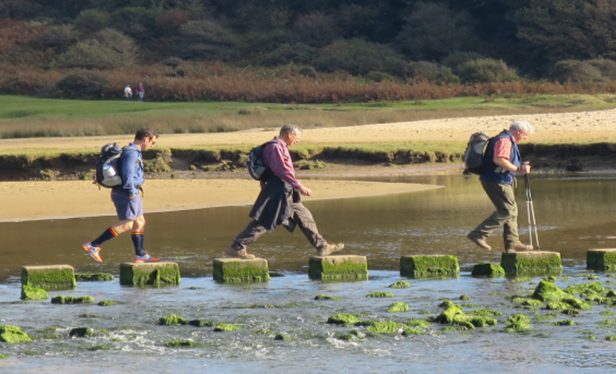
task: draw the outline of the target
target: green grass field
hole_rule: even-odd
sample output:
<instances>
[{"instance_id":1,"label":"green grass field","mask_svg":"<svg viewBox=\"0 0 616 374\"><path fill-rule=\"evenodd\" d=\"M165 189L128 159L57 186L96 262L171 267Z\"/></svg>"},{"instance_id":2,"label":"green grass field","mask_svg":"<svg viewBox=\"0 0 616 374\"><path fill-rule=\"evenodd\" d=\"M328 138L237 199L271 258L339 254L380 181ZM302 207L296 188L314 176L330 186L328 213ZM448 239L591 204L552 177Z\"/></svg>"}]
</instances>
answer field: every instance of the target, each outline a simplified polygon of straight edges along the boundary
<instances>
[{"instance_id":1,"label":"green grass field","mask_svg":"<svg viewBox=\"0 0 616 374\"><path fill-rule=\"evenodd\" d=\"M233 131L251 128L276 127L285 122L297 123L305 128L347 126L375 123L382 123L465 116L511 114L609 109L616 107L616 95L545 95L514 97L467 97L437 100L303 105L287 104L229 102L174 102L98 101L45 99L17 96L0 95L0 138L114 135L133 133L137 128L147 126L155 128L161 133L200 133Z\"/></svg>"}]
</instances>

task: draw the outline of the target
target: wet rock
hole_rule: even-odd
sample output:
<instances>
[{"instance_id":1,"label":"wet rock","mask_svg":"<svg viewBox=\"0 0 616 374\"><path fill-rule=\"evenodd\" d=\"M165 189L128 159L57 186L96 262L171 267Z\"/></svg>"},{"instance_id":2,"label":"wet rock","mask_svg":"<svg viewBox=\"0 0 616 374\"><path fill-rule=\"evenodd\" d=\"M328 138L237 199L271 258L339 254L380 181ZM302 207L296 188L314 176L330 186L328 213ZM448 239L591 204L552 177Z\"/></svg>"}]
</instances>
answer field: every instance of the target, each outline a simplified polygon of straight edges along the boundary
<instances>
[{"instance_id":1,"label":"wet rock","mask_svg":"<svg viewBox=\"0 0 616 374\"><path fill-rule=\"evenodd\" d=\"M290 340L290 339L289 335L281 333L276 333L273 339L273 340L282 341L286 341Z\"/></svg>"},{"instance_id":2,"label":"wet rock","mask_svg":"<svg viewBox=\"0 0 616 374\"><path fill-rule=\"evenodd\" d=\"M415 278L444 278L457 277L460 270L458 260L456 256L448 255L415 255L411 256L402 256L400 260L400 275Z\"/></svg>"},{"instance_id":3,"label":"wet rock","mask_svg":"<svg viewBox=\"0 0 616 374\"><path fill-rule=\"evenodd\" d=\"M400 289L405 289L410 287L410 283L408 281L404 280L399 280L389 285L389 288Z\"/></svg>"},{"instance_id":4,"label":"wet rock","mask_svg":"<svg viewBox=\"0 0 616 374\"><path fill-rule=\"evenodd\" d=\"M75 277L77 281L110 281L114 279L113 274L109 273L100 272L94 273L90 272L86 272L84 273L77 273L76 272Z\"/></svg>"},{"instance_id":5,"label":"wet rock","mask_svg":"<svg viewBox=\"0 0 616 374\"><path fill-rule=\"evenodd\" d=\"M529 317L524 314L519 313L511 316L505 321L505 332L523 332L529 330L533 328Z\"/></svg>"},{"instance_id":6,"label":"wet rock","mask_svg":"<svg viewBox=\"0 0 616 374\"><path fill-rule=\"evenodd\" d=\"M8 344L12 344L27 343L33 341L28 334L22 331L20 327L13 325L0 325L0 341L4 342Z\"/></svg>"},{"instance_id":7,"label":"wet rock","mask_svg":"<svg viewBox=\"0 0 616 374\"><path fill-rule=\"evenodd\" d=\"M92 337L96 335L96 333L94 329L87 327L80 327L78 328L74 328L70 330L69 335L69 336L74 337Z\"/></svg>"},{"instance_id":8,"label":"wet rock","mask_svg":"<svg viewBox=\"0 0 616 374\"><path fill-rule=\"evenodd\" d=\"M266 282L270 280L267 260L258 258L247 260L232 258L215 258L213 264L213 277L215 281L223 283L251 283Z\"/></svg>"},{"instance_id":9,"label":"wet rock","mask_svg":"<svg viewBox=\"0 0 616 374\"><path fill-rule=\"evenodd\" d=\"M328 324L347 325L354 325L360 322L360 318L358 316L348 313L338 313L328 318L327 322Z\"/></svg>"},{"instance_id":10,"label":"wet rock","mask_svg":"<svg viewBox=\"0 0 616 374\"><path fill-rule=\"evenodd\" d=\"M48 266L22 266L21 279L22 286L29 286L43 289L48 291L51 290L63 290L75 288L76 282L73 267L68 265L52 265Z\"/></svg>"},{"instance_id":11,"label":"wet rock","mask_svg":"<svg viewBox=\"0 0 616 374\"><path fill-rule=\"evenodd\" d=\"M104 300L97 303L98 306L110 306L118 304L118 302L113 300Z\"/></svg>"},{"instance_id":12,"label":"wet rock","mask_svg":"<svg viewBox=\"0 0 616 374\"><path fill-rule=\"evenodd\" d=\"M575 321L571 320L562 320L552 323L556 326L574 326L576 325Z\"/></svg>"},{"instance_id":13,"label":"wet rock","mask_svg":"<svg viewBox=\"0 0 616 374\"><path fill-rule=\"evenodd\" d=\"M21 299L24 300L46 300L48 299L48 295L47 291L42 288L33 287L28 285L24 285L21 289Z\"/></svg>"},{"instance_id":14,"label":"wet rock","mask_svg":"<svg viewBox=\"0 0 616 374\"><path fill-rule=\"evenodd\" d=\"M403 332L407 326L402 323L394 321L366 321L361 324L367 327L366 332L373 334L399 334Z\"/></svg>"},{"instance_id":15,"label":"wet rock","mask_svg":"<svg viewBox=\"0 0 616 374\"><path fill-rule=\"evenodd\" d=\"M181 278L179 267L177 263L171 262L160 262L156 263L124 263L120 264L120 285L139 287L149 287L176 286L180 284Z\"/></svg>"},{"instance_id":16,"label":"wet rock","mask_svg":"<svg viewBox=\"0 0 616 374\"><path fill-rule=\"evenodd\" d=\"M187 324L195 327L209 327L213 326L213 322L208 320L192 320L187 322Z\"/></svg>"},{"instance_id":17,"label":"wet rock","mask_svg":"<svg viewBox=\"0 0 616 374\"><path fill-rule=\"evenodd\" d=\"M483 327L497 324L497 320L491 317L479 314L465 313L461 307L449 300L445 300L441 305L443 312L437 316L433 318L433 321L439 323L452 325L470 329L473 329L477 327Z\"/></svg>"},{"instance_id":18,"label":"wet rock","mask_svg":"<svg viewBox=\"0 0 616 374\"><path fill-rule=\"evenodd\" d=\"M320 280L324 282L351 281L359 281L368 279L368 269L366 256L348 255L323 256L325 257L315 256L309 258L309 278L315 280Z\"/></svg>"},{"instance_id":19,"label":"wet rock","mask_svg":"<svg viewBox=\"0 0 616 374\"><path fill-rule=\"evenodd\" d=\"M366 334L364 332L357 330L352 330L348 332L340 332L335 334L335 338L340 340L347 341L353 341L362 340L366 338Z\"/></svg>"},{"instance_id":20,"label":"wet rock","mask_svg":"<svg viewBox=\"0 0 616 374\"><path fill-rule=\"evenodd\" d=\"M505 276L505 271L502 266L498 264L488 263L482 263L474 265L471 275L475 277L501 277Z\"/></svg>"},{"instance_id":21,"label":"wet rock","mask_svg":"<svg viewBox=\"0 0 616 374\"><path fill-rule=\"evenodd\" d=\"M464 301L470 301L470 299L471 299L469 295L464 294L459 297L459 300Z\"/></svg>"},{"instance_id":22,"label":"wet rock","mask_svg":"<svg viewBox=\"0 0 616 374\"><path fill-rule=\"evenodd\" d=\"M526 276L549 275L559 275L562 271L562 264L559 252L539 251L528 251L526 252L503 253L501 257L501 264L507 276Z\"/></svg>"},{"instance_id":23,"label":"wet rock","mask_svg":"<svg viewBox=\"0 0 616 374\"><path fill-rule=\"evenodd\" d=\"M535 289L532 297L545 303L547 309L556 310L564 310L572 308L575 309L589 309L590 305L587 303L580 300L569 293L566 292L557 287L554 283L546 280L541 280Z\"/></svg>"},{"instance_id":24,"label":"wet rock","mask_svg":"<svg viewBox=\"0 0 616 374\"><path fill-rule=\"evenodd\" d=\"M168 315L160 318L158 322L159 325L169 326L178 325L186 325L188 321L184 318L176 314L170 314Z\"/></svg>"},{"instance_id":25,"label":"wet rock","mask_svg":"<svg viewBox=\"0 0 616 374\"><path fill-rule=\"evenodd\" d=\"M174 339L166 343L166 347L173 348L191 348L195 347L195 342L192 340L190 340Z\"/></svg>"},{"instance_id":26,"label":"wet rock","mask_svg":"<svg viewBox=\"0 0 616 374\"><path fill-rule=\"evenodd\" d=\"M214 326L214 331L219 332L229 332L239 330L240 326L236 324L224 323L219 323Z\"/></svg>"},{"instance_id":27,"label":"wet rock","mask_svg":"<svg viewBox=\"0 0 616 374\"><path fill-rule=\"evenodd\" d=\"M394 302L389 306L387 311L391 313L393 313L406 312L410 310L409 306L407 303L403 302Z\"/></svg>"},{"instance_id":28,"label":"wet rock","mask_svg":"<svg viewBox=\"0 0 616 374\"><path fill-rule=\"evenodd\" d=\"M373 298L388 298L395 297L395 294L391 292L385 291L375 291L366 295L366 297Z\"/></svg>"},{"instance_id":29,"label":"wet rock","mask_svg":"<svg viewBox=\"0 0 616 374\"><path fill-rule=\"evenodd\" d=\"M587 262L587 269L601 271L605 271L612 272L616 271L616 248L610 248L606 249L589 249L586 256Z\"/></svg>"},{"instance_id":30,"label":"wet rock","mask_svg":"<svg viewBox=\"0 0 616 374\"><path fill-rule=\"evenodd\" d=\"M338 300L342 298L338 296L333 296L322 294L321 294L314 297L315 300Z\"/></svg>"},{"instance_id":31,"label":"wet rock","mask_svg":"<svg viewBox=\"0 0 616 374\"><path fill-rule=\"evenodd\" d=\"M609 335L611 336L606 336L605 339L607 341L616 341L616 335Z\"/></svg>"},{"instance_id":32,"label":"wet rock","mask_svg":"<svg viewBox=\"0 0 616 374\"><path fill-rule=\"evenodd\" d=\"M77 297L69 296L64 296L60 295L62 296L57 296L52 298L51 301L52 304L91 304L95 303L95 301L94 297L90 296L81 296Z\"/></svg>"}]
</instances>

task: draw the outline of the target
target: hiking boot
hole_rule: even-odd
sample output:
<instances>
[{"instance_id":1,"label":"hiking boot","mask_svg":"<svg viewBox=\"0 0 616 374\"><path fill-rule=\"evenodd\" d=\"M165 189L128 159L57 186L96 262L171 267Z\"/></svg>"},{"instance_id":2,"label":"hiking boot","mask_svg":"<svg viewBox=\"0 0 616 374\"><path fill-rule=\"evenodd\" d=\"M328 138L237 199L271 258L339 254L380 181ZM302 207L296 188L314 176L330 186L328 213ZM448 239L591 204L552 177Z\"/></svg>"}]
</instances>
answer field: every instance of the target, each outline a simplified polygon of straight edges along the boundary
<instances>
[{"instance_id":1,"label":"hiking boot","mask_svg":"<svg viewBox=\"0 0 616 374\"><path fill-rule=\"evenodd\" d=\"M100 254L102 248L94 246L89 242L83 244L82 247L93 260L99 263L103 263L103 260Z\"/></svg>"},{"instance_id":2,"label":"hiking boot","mask_svg":"<svg viewBox=\"0 0 616 374\"><path fill-rule=\"evenodd\" d=\"M135 263L152 263L159 262L160 260L160 258L154 257L146 253L144 256L136 256L133 261Z\"/></svg>"},{"instance_id":3,"label":"hiking boot","mask_svg":"<svg viewBox=\"0 0 616 374\"><path fill-rule=\"evenodd\" d=\"M238 250L232 247L229 247L225 252L225 257L230 258L236 258L248 260L255 259L256 257L255 255L249 254L247 253L246 249L244 249Z\"/></svg>"},{"instance_id":4,"label":"hiking boot","mask_svg":"<svg viewBox=\"0 0 616 374\"><path fill-rule=\"evenodd\" d=\"M323 256L327 256L339 251L343 250L344 246L344 243L329 244L329 242L326 246L317 249L317 255L323 257Z\"/></svg>"},{"instance_id":5,"label":"hiking boot","mask_svg":"<svg viewBox=\"0 0 616 374\"><path fill-rule=\"evenodd\" d=\"M485 249L489 251L492 250L491 246L487 243L485 238L481 237L477 237L470 234L469 235L468 233L467 238L473 242L478 246L483 249Z\"/></svg>"},{"instance_id":6,"label":"hiking boot","mask_svg":"<svg viewBox=\"0 0 616 374\"><path fill-rule=\"evenodd\" d=\"M531 251L534 249L532 245L527 245L520 242L520 243L515 244L511 247L505 249L506 253L512 253L524 251Z\"/></svg>"}]
</instances>

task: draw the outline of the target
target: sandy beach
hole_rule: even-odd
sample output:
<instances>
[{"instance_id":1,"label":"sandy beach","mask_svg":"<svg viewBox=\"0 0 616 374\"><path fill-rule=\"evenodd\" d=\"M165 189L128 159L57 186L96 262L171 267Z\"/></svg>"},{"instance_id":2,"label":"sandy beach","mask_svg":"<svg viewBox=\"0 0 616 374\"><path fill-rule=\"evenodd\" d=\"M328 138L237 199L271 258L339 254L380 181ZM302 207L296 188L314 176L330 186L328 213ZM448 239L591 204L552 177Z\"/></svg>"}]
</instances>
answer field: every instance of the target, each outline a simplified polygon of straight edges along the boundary
<instances>
[{"instance_id":1,"label":"sandy beach","mask_svg":"<svg viewBox=\"0 0 616 374\"><path fill-rule=\"evenodd\" d=\"M528 119L536 126L536 132L530 140L536 143L569 143L616 142L616 109L611 110L570 113L494 116L447 119L329 128L308 129L303 132L302 143L352 143L416 141L436 142L449 141L465 142L471 132L482 130L494 134L506 127L512 119ZM23 220L113 215L113 207L109 199L109 190L101 190L87 181L49 181L29 182L0 182L0 221L18 221ZM146 192L145 200L146 212L154 212L236 205L247 205L253 202L258 192L259 183L246 179L190 179L148 180L145 186ZM314 196L305 200L345 198L414 192L436 187L401 183L382 183L350 181L309 180L306 184L314 190ZM276 129L258 129L246 131L208 134L165 134L159 138L160 147L174 147L208 145L241 144L252 145L269 139L276 134ZM0 140L0 153L9 153L30 148L43 149L59 149L67 151L98 147L102 144L112 141L127 143L132 139L128 136L105 137L10 139ZM418 167L423 174L440 173L443 166L436 167L432 170L424 165ZM338 168L334 173L355 176L361 176L351 168ZM370 167L367 173L374 175L380 171ZM460 168L456 165L447 165L447 169ZM407 173L416 173L411 166ZM404 173L404 169L397 169L397 174ZM382 166L383 174L389 174Z\"/></svg>"}]
</instances>

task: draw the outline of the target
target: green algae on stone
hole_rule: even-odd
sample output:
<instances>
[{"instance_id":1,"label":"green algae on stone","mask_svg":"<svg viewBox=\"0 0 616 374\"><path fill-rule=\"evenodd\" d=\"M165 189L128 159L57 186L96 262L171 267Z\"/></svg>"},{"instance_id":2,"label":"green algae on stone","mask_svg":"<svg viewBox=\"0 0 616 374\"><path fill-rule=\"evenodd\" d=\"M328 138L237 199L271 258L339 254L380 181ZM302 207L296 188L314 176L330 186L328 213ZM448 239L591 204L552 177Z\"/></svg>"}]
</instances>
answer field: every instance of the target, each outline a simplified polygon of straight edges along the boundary
<instances>
[{"instance_id":1,"label":"green algae on stone","mask_svg":"<svg viewBox=\"0 0 616 374\"><path fill-rule=\"evenodd\" d=\"M118 304L118 302L113 300L102 300L97 303L98 306L110 306Z\"/></svg>"},{"instance_id":2,"label":"green algae on stone","mask_svg":"<svg viewBox=\"0 0 616 374\"><path fill-rule=\"evenodd\" d=\"M309 262L309 278L313 280L319 280L325 282L356 281L368 280L368 268L366 256L348 255L335 255L333 256L327 256L323 257L317 256L310 257Z\"/></svg>"},{"instance_id":3,"label":"green algae on stone","mask_svg":"<svg viewBox=\"0 0 616 374\"><path fill-rule=\"evenodd\" d=\"M563 310L571 308L576 309L589 309L590 305L587 303L562 290L552 282L545 280L541 280L535 289L532 297L545 303L547 309L556 310Z\"/></svg>"},{"instance_id":4,"label":"green algae on stone","mask_svg":"<svg viewBox=\"0 0 616 374\"><path fill-rule=\"evenodd\" d=\"M511 299L512 302L520 306L525 308L530 309L536 308L544 306L544 303L542 301L527 297L517 296L513 296Z\"/></svg>"},{"instance_id":5,"label":"green algae on stone","mask_svg":"<svg viewBox=\"0 0 616 374\"><path fill-rule=\"evenodd\" d=\"M501 264L507 276L526 276L549 275L558 275L562 273L562 262L559 252L535 251L528 251L526 252L503 253L501 256Z\"/></svg>"},{"instance_id":6,"label":"green algae on stone","mask_svg":"<svg viewBox=\"0 0 616 374\"><path fill-rule=\"evenodd\" d=\"M358 316L348 313L338 313L328 318L327 322L328 324L349 325L354 325L360 322L360 318Z\"/></svg>"},{"instance_id":7,"label":"green algae on stone","mask_svg":"<svg viewBox=\"0 0 616 374\"><path fill-rule=\"evenodd\" d=\"M559 321L555 321L553 324L556 326L574 326L576 325L575 321L571 320L561 320Z\"/></svg>"},{"instance_id":8,"label":"green algae on stone","mask_svg":"<svg viewBox=\"0 0 616 374\"><path fill-rule=\"evenodd\" d=\"M73 267L68 265L55 265L51 266L22 266L21 279L22 286L30 286L47 290L61 290L74 289L76 286L76 282Z\"/></svg>"},{"instance_id":9,"label":"green algae on stone","mask_svg":"<svg viewBox=\"0 0 616 374\"><path fill-rule=\"evenodd\" d=\"M95 301L94 297L90 296L75 296L77 297L69 296L64 296L60 295L62 296L57 296L52 298L51 301L52 304L93 304L96 302Z\"/></svg>"},{"instance_id":10,"label":"green algae on stone","mask_svg":"<svg viewBox=\"0 0 616 374\"><path fill-rule=\"evenodd\" d=\"M113 274L109 273L99 272L94 273L92 272L85 272L83 273L77 273L76 272L75 277L77 281L110 281L114 279Z\"/></svg>"},{"instance_id":11,"label":"green algae on stone","mask_svg":"<svg viewBox=\"0 0 616 374\"><path fill-rule=\"evenodd\" d=\"M459 300L464 301L470 301L470 299L471 299L469 295L464 294L459 297Z\"/></svg>"},{"instance_id":12,"label":"green algae on stone","mask_svg":"<svg viewBox=\"0 0 616 374\"><path fill-rule=\"evenodd\" d=\"M321 294L314 297L315 300L338 300L342 298L338 296L332 296L324 294Z\"/></svg>"},{"instance_id":13,"label":"green algae on stone","mask_svg":"<svg viewBox=\"0 0 616 374\"><path fill-rule=\"evenodd\" d=\"M46 290L42 288L33 287L29 285L23 285L21 289L21 300L47 300L49 296Z\"/></svg>"},{"instance_id":14,"label":"green algae on stone","mask_svg":"<svg viewBox=\"0 0 616 374\"><path fill-rule=\"evenodd\" d=\"M151 287L176 286L180 284L181 280L180 270L178 264L173 262L159 262L157 263L124 263L120 264L120 284L125 286L142 287Z\"/></svg>"},{"instance_id":15,"label":"green algae on stone","mask_svg":"<svg viewBox=\"0 0 616 374\"><path fill-rule=\"evenodd\" d=\"M458 276L460 270L458 260L456 256L448 255L414 255L412 256L402 256L400 259L400 272L401 276L405 276L413 278L449 278Z\"/></svg>"},{"instance_id":16,"label":"green algae on stone","mask_svg":"<svg viewBox=\"0 0 616 374\"><path fill-rule=\"evenodd\" d=\"M218 282L223 283L232 283L236 284L243 283L255 283L268 282L270 279L267 260L259 258L248 260L233 258L215 258L213 264L213 279Z\"/></svg>"},{"instance_id":17,"label":"green algae on stone","mask_svg":"<svg viewBox=\"0 0 616 374\"><path fill-rule=\"evenodd\" d=\"M363 332L359 330L350 330L352 331L344 332L338 332L333 336L337 339L345 341L353 341L362 340L366 338L366 334Z\"/></svg>"},{"instance_id":18,"label":"green algae on stone","mask_svg":"<svg viewBox=\"0 0 616 374\"><path fill-rule=\"evenodd\" d=\"M228 332L235 331L240 329L240 326L236 324L224 323L219 323L214 326L214 331L219 332Z\"/></svg>"},{"instance_id":19,"label":"green algae on stone","mask_svg":"<svg viewBox=\"0 0 616 374\"><path fill-rule=\"evenodd\" d=\"M0 341L8 344L12 344L27 343L33 341L28 334L22 331L20 327L13 325L0 325Z\"/></svg>"},{"instance_id":20,"label":"green algae on stone","mask_svg":"<svg viewBox=\"0 0 616 374\"><path fill-rule=\"evenodd\" d=\"M187 320L180 316L176 314L170 314L168 315L160 318L158 322L159 325L168 326L181 325L185 325L187 324Z\"/></svg>"},{"instance_id":21,"label":"green algae on stone","mask_svg":"<svg viewBox=\"0 0 616 374\"><path fill-rule=\"evenodd\" d=\"M76 328L70 329L69 336L74 337L92 337L96 335L96 331L92 328L88 327L80 327Z\"/></svg>"},{"instance_id":22,"label":"green algae on stone","mask_svg":"<svg viewBox=\"0 0 616 374\"><path fill-rule=\"evenodd\" d=\"M530 318L524 314L519 313L511 316L505 321L505 332L523 332L529 330L533 328Z\"/></svg>"},{"instance_id":23,"label":"green algae on stone","mask_svg":"<svg viewBox=\"0 0 616 374\"><path fill-rule=\"evenodd\" d=\"M616 249L611 248L609 249L589 249L587 252L587 269L595 270L599 271L616 272Z\"/></svg>"},{"instance_id":24,"label":"green algae on stone","mask_svg":"<svg viewBox=\"0 0 616 374\"><path fill-rule=\"evenodd\" d=\"M459 326L464 328L473 329L477 327L483 327L497 324L497 319L483 315L477 315L470 313L465 313L461 307L449 300L446 300L440 305L443 309L442 313L432 319L433 321L438 323Z\"/></svg>"},{"instance_id":25,"label":"green algae on stone","mask_svg":"<svg viewBox=\"0 0 616 374\"><path fill-rule=\"evenodd\" d=\"M395 294L391 292L385 291L375 291L366 295L366 297L373 298L388 298L395 297Z\"/></svg>"},{"instance_id":26,"label":"green algae on stone","mask_svg":"<svg viewBox=\"0 0 616 374\"><path fill-rule=\"evenodd\" d=\"M192 340L175 339L165 343L166 347L173 348L191 348L195 347L195 342Z\"/></svg>"},{"instance_id":27,"label":"green algae on stone","mask_svg":"<svg viewBox=\"0 0 616 374\"><path fill-rule=\"evenodd\" d=\"M387 311L391 313L408 312L410 309L408 304L404 302L399 301L393 303L389 306Z\"/></svg>"},{"instance_id":28,"label":"green algae on stone","mask_svg":"<svg viewBox=\"0 0 616 374\"><path fill-rule=\"evenodd\" d=\"M0 359L5 359L9 357L8 355L1 353L0 354Z\"/></svg>"},{"instance_id":29,"label":"green algae on stone","mask_svg":"<svg viewBox=\"0 0 616 374\"><path fill-rule=\"evenodd\" d=\"M395 334L402 333L407 326L405 324L395 321L388 320L386 321L362 321L361 325L367 326L366 331L371 334Z\"/></svg>"},{"instance_id":30,"label":"green algae on stone","mask_svg":"<svg viewBox=\"0 0 616 374\"><path fill-rule=\"evenodd\" d=\"M486 263L482 263L474 265L471 275L475 277L493 277L493 278L505 276L505 271L500 264Z\"/></svg>"},{"instance_id":31,"label":"green algae on stone","mask_svg":"<svg viewBox=\"0 0 616 374\"><path fill-rule=\"evenodd\" d=\"M208 320L200 320L196 319L198 320L191 320L187 322L188 325L196 327L209 327L213 326L213 322Z\"/></svg>"},{"instance_id":32,"label":"green algae on stone","mask_svg":"<svg viewBox=\"0 0 616 374\"><path fill-rule=\"evenodd\" d=\"M605 339L607 341L616 341L616 335L608 335L610 336L606 336Z\"/></svg>"},{"instance_id":33,"label":"green algae on stone","mask_svg":"<svg viewBox=\"0 0 616 374\"><path fill-rule=\"evenodd\" d=\"M399 280L393 283L388 286L389 288L400 289L405 289L410 287L410 283L408 281L404 280Z\"/></svg>"}]
</instances>

